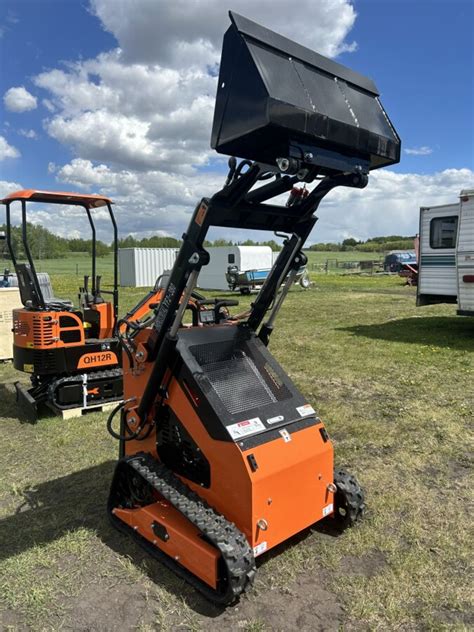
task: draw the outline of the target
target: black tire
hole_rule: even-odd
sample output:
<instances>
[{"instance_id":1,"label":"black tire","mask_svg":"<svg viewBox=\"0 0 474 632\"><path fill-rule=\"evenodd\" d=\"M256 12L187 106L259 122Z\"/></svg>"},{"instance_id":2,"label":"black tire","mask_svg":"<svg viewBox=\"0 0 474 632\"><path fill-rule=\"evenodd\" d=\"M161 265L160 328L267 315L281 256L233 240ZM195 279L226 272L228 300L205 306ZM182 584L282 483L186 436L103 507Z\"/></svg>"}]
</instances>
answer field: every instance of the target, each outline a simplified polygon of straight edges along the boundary
<instances>
[{"instance_id":1,"label":"black tire","mask_svg":"<svg viewBox=\"0 0 474 632\"><path fill-rule=\"evenodd\" d=\"M299 282L300 286L304 289L309 289L311 285L310 279L306 276L302 276Z\"/></svg>"},{"instance_id":2,"label":"black tire","mask_svg":"<svg viewBox=\"0 0 474 632\"><path fill-rule=\"evenodd\" d=\"M250 288L246 287L241 287L240 289L240 293L243 295L250 295L251 291Z\"/></svg>"},{"instance_id":3,"label":"black tire","mask_svg":"<svg viewBox=\"0 0 474 632\"><path fill-rule=\"evenodd\" d=\"M340 468L334 471L334 483L337 489L335 496L335 518L342 529L353 526L363 515L365 511L365 500L364 493L356 478Z\"/></svg>"}]
</instances>

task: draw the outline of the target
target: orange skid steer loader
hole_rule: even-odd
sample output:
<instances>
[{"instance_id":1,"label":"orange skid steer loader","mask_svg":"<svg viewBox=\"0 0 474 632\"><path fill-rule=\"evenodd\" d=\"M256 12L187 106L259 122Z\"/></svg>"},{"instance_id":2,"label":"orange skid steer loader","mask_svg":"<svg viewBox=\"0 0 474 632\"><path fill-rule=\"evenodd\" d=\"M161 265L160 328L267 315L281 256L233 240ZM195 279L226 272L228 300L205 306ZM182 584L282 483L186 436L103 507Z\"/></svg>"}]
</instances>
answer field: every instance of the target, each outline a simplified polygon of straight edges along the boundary
<instances>
[{"instance_id":1,"label":"orange skid steer loader","mask_svg":"<svg viewBox=\"0 0 474 632\"><path fill-rule=\"evenodd\" d=\"M238 15L230 13L231 25L224 38L211 143L218 152L242 158L240 162L231 156L224 188L197 204L171 274L146 323L126 328L124 361L124 400L109 418L108 428L120 442L120 453L111 488L108 509L112 523L217 604L232 604L250 586L257 570L254 559L323 518L334 518L344 525L352 525L364 511L364 495L355 478L334 466L333 447L323 421L267 348L278 313L299 269L307 261L302 249L316 221L315 212L326 194L340 186L362 189L367 185L370 170L399 162L401 143L383 108L374 82ZM270 231L284 238L282 251L248 311L233 316L228 309L237 303L224 299L207 300L194 294L199 272L210 260L203 243L211 226ZM294 196L288 206L271 200L299 185L315 185L306 196ZM120 426L113 426L114 416L119 414Z\"/></svg>"}]
</instances>

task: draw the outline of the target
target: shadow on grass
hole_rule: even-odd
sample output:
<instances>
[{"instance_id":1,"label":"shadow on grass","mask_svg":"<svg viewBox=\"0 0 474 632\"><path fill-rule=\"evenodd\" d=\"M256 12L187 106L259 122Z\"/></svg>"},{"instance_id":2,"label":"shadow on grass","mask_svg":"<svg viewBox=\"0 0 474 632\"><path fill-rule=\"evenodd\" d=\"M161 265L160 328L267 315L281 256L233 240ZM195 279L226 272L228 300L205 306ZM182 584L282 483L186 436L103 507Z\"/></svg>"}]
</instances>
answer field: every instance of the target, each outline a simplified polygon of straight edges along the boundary
<instances>
[{"instance_id":1,"label":"shadow on grass","mask_svg":"<svg viewBox=\"0 0 474 632\"><path fill-rule=\"evenodd\" d=\"M349 332L353 335L376 339L398 342L422 344L447 347L458 350L474 349L474 318L457 316L449 317L431 317L419 317L405 318L378 324L362 325L340 328L340 330Z\"/></svg>"},{"instance_id":2,"label":"shadow on grass","mask_svg":"<svg viewBox=\"0 0 474 632\"><path fill-rule=\"evenodd\" d=\"M183 594L183 585L173 574L127 536L119 532L110 524L106 511L108 493L116 461L112 460L39 485L23 491L23 501L17 509L15 513L0 519L0 560L7 559L37 546L45 545L60 538L65 534L84 527L95 532L105 544L118 554L127 557L156 583L182 598ZM297 544L307 538L314 529L329 536L336 536L340 533L326 520L304 531L274 549L266 557L258 559L258 567L265 563L265 558L272 557ZM190 587L185 593L188 605L199 614L210 617L215 617L222 613L224 609L209 602Z\"/></svg>"},{"instance_id":3,"label":"shadow on grass","mask_svg":"<svg viewBox=\"0 0 474 632\"><path fill-rule=\"evenodd\" d=\"M14 383L0 383L0 418L7 418L16 419L23 423L31 423L21 408L16 400L16 393Z\"/></svg>"}]
</instances>

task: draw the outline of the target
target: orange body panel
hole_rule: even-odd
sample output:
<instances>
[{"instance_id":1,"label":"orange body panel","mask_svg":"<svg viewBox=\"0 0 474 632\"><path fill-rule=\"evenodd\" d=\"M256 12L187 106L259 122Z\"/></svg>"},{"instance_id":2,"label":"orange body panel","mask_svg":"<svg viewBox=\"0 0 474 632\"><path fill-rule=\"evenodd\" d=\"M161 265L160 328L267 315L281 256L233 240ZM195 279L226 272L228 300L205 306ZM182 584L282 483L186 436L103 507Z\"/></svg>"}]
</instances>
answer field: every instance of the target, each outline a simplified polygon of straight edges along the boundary
<instances>
[{"instance_id":1,"label":"orange body panel","mask_svg":"<svg viewBox=\"0 0 474 632\"><path fill-rule=\"evenodd\" d=\"M213 507L236 525L246 536L255 553L259 554L275 546L321 519L333 513L334 494L328 490L328 485L333 483L333 446L329 440L325 441L320 430L325 427L320 423L292 433L288 442L281 436L243 452L237 443L230 441L219 441L212 438L201 421L195 408L177 380L173 378L169 386L167 403L186 428L211 466L211 485L207 489L183 478L186 483ZM137 397L128 407L137 407L146 384L151 367L151 363L144 363L138 371L130 372L124 358L124 398ZM126 454L131 455L141 451L150 452L156 459L156 435L154 430L145 441L130 441L125 444ZM259 468L253 472L247 458L252 453ZM267 525L266 531L256 525L260 521ZM148 332L140 332L140 338L146 339Z\"/></svg>"},{"instance_id":2,"label":"orange body panel","mask_svg":"<svg viewBox=\"0 0 474 632\"><path fill-rule=\"evenodd\" d=\"M13 310L13 323L14 345L25 348L45 349L80 346L85 344L84 328L81 319L74 313L67 311L34 311L23 308ZM60 338L63 332L77 332L76 339L74 342L66 342ZM68 323L68 326L61 326L62 321Z\"/></svg>"},{"instance_id":3,"label":"orange body panel","mask_svg":"<svg viewBox=\"0 0 474 632\"><path fill-rule=\"evenodd\" d=\"M113 336L113 331L115 323L113 312L113 305L109 302L91 304L89 308L99 313L99 318L100 326L98 338L102 339L109 338Z\"/></svg>"},{"instance_id":4,"label":"orange body panel","mask_svg":"<svg viewBox=\"0 0 474 632\"><path fill-rule=\"evenodd\" d=\"M164 291L161 287L160 289L153 293L151 291L147 298L148 300L138 304L127 316L128 320L139 321L147 315L151 310L150 305L160 302L162 298ZM125 323L123 321L119 328L122 333L125 331L126 327Z\"/></svg>"},{"instance_id":5,"label":"orange body panel","mask_svg":"<svg viewBox=\"0 0 474 632\"><path fill-rule=\"evenodd\" d=\"M200 531L178 511L162 498L156 502L145 507L134 509L122 509L116 508L113 514L134 529L144 537L177 561L213 588L217 587L217 563L220 555L218 551L199 536ZM156 535L153 530L153 525L155 521L166 528L168 539L165 541Z\"/></svg>"},{"instance_id":6,"label":"orange body panel","mask_svg":"<svg viewBox=\"0 0 474 632\"><path fill-rule=\"evenodd\" d=\"M333 495L326 487L333 482L333 448L330 441L324 442L320 432L321 424L304 429L290 435L291 440L286 442L283 436L243 452L236 443L217 441L209 436L192 405L177 382L173 380L169 388L168 404L184 425L211 464L211 485L208 490L186 480L187 484L228 519L235 523L246 536L253 548L265 541L264 550L268 550L333 512ZM259 469L253 472L247 459L248 454L254 454ZM264 519L268 525L266 532L259 529L256 523Z\"/></svg>"}]
</instances>

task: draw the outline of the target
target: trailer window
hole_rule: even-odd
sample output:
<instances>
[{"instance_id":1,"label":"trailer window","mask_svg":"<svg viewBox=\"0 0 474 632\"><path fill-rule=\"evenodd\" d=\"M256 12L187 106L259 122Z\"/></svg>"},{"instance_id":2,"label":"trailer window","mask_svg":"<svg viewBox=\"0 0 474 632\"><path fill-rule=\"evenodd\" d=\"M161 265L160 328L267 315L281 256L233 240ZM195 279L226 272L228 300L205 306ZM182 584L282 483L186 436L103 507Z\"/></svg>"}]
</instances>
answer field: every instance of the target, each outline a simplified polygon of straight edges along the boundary
<instances>
[{"instance_id":1,"label":"trailer window","mask_svg":"<svg viewBox=\"0 0 474 632\"><path fill-rule=\"evenodd\" d=\"M433 218L430 223L430 247L434 249L445 248L455 248L457 231L458 217L456 216L448 216L450 217Z\"/></svg>"},{"instance_id":2,"label":"trailer window","mask_svg":"<svg viewBox=\"0 0 474 632\"><path fill-rule=\"evenodd\" d=\"M235 262L235 254L228 254L228 263L230 264L234 264Z\"/></svg>"}]
</instances>

